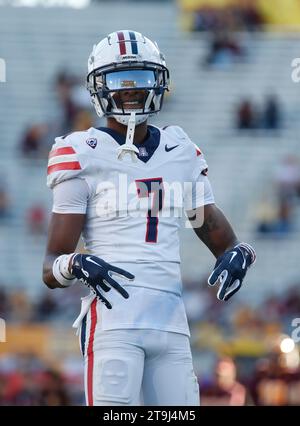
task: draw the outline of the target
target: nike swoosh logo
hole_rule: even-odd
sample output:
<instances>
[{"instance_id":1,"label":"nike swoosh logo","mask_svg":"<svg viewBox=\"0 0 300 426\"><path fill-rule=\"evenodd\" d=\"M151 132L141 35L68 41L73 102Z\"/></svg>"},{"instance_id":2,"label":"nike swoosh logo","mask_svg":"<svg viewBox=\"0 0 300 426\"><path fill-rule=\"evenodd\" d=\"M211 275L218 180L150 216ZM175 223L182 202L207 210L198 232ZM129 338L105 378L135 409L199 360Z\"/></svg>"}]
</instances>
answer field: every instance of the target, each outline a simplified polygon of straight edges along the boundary
<instances>
[{"instance_id":1,"label":"nike swoosh logo","mask_svg":"<svg viewBox=\"0 0 300 426\"><path fill-rule=\"evenodd\" d=\"M243 261L242 269L245 269L246 265L246 259L243 253L242 254L243 258L244 262Z\"/></svg>"},{"instance_id":2,"label":"nike swoosh logo","mask_svg":"<svg viewBox=\"0 0 300 426\"><path fill-rule=\"evenodd\" d=\"M170 147L169 148L166 144L165 146L165 151L168 152L169 152L179 146L179 145L174 146Z\"/></svg>"},{"instance_id":3,"label":"nike swoosh logo","mask_svg":"<svg viewBox=\"0 0 300 426\"><path fill-rule=\"evenodd\" d=\"M96 265L100 267L101 267L103 266L99 264L92 259L91 258L89 255L86 259L88 261L95 264Z\"/></svg>"}]
</instances>

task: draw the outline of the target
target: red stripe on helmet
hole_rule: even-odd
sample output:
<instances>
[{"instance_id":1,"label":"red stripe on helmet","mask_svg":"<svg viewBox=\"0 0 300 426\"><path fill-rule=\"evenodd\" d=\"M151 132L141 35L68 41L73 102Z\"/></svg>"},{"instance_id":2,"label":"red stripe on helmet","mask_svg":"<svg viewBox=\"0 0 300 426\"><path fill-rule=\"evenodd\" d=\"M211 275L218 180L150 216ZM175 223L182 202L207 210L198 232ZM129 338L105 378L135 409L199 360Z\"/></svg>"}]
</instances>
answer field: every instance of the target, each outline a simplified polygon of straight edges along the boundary
<instances>
[{"instance_id":1,"label":"red stripe on helmet","mask_svg":"<svg viewBox=\"0 0 300 426\"><path fill-rule=\"evenodd\" d=\"M125 55L126 53L126 46L124 34L123 32L118 32L117 34L118 36L120 52L121 55Z\"/></svg>"}]
</instances>

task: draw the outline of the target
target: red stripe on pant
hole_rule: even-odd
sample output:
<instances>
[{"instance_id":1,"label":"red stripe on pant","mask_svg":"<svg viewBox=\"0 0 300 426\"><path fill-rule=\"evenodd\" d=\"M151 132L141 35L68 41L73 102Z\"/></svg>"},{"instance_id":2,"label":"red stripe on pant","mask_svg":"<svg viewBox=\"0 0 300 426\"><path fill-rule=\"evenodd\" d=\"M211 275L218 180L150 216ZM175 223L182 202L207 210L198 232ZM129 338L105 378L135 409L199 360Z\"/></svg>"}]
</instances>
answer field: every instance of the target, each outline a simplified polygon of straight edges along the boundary
<instances>
[{"instance_id":1,"label":"red stripe on pant","mask_svg":"<svg viewBox=\"0 0 300 426\"><path fill-rule=\"evenodd\" d=\"M87 406L93 406L93 381L94 359L94 351L93 347L94 343L94 337L97 321L97 312L96 307L97 303L97 299L94 299L91 305L90 311L91 313L91 319L90 332L87 353L88 358L87 375Z\"/></svg>"}]
</instances>

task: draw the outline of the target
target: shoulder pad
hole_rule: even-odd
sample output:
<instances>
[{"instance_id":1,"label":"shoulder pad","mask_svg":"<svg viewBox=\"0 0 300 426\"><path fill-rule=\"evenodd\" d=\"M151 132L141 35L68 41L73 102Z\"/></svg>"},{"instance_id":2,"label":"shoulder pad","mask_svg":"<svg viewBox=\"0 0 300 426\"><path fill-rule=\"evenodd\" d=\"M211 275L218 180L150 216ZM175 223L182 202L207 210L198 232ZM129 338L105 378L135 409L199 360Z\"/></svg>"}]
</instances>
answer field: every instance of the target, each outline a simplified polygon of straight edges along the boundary
<instances>
[{"instance_id":1,"label":"shoulder pad","mask_svg":"<svg viewBox=\"0 0 300 426\"><path fill-rule=\"evenodd\" d=\"M171 125L163 128L162 130L175 137L177 137L182 140L186 140L186 141L190 142L190 140L188 136L180 126L175 125Z\"/></svg>"},{"instance_id":2,"label":"shoulder pad","mask_svg":"<svg viewBox=\"0 0 300 426\"><path fill-rule=\"evenodd\" d=\"M49 154L47 172L47 187L53 188L57 184L63 181L77 177L82 173L85 167L85 162L80 152L81 151L79 142L82 139L79 134L84 132L77 132L64 137L59 137L55 138L55 142Z\"/></svg>"},{"instance_id":3,"label":"shoulder pad","mask_svg":"<svg viewBox=\"0 0 300 426\"><path fill-rule=\"evenodd\" d=\"M189 148L192 162L196 161L198 170L199 171L206 176L207 174L208 167L206 161L202 152L198 146L194 143L193 143L189 137L185 132L180 126L172 125L171 126L167 126L162 129L172 136L176 137L182 141L187 143L187 144Z\"/></svg>"}]
</instances>

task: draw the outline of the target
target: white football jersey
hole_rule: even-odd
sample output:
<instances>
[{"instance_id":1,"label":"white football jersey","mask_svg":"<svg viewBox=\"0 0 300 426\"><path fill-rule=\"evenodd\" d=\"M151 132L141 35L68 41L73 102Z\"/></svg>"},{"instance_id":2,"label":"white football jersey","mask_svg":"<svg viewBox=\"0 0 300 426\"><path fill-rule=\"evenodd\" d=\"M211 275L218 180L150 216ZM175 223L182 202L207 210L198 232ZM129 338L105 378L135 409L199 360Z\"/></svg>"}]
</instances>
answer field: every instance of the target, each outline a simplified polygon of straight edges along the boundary
<instances>
[{"instance_id":1,"label":"white football jersey","mask_svg":"<svg viewBox=\"0 0 300 426\"><path fill-rule=\"evenodd\" d=\"M125 156L123 160L117 159L117 148L125 142L125 138L113 130L106 128L91 128L83 132L76 132L64 137L57 138L49 156L47 185L53 189L64 181L84 179L88 192L86 205L81 208L76 206L61 210L56 205L53 211L64 213L86 213L87 217L83 231L83 238L87 251L134 274L135 278L134 283L119 280L120 284L126 286L131 298L126 300L112 290L109 295L113 300L113 309L109 310L100 305L103 329L124 328L155 328L188 334L188 328L181 296L182 287L179 264L180 263L178 231L183 211L214 203L212 192L206 175L207 165L203 155L199 149L178 126L170 126L164 129L148 125L148 137L143 144L138 145L139 153L137 161L133 162L130 156ZM80 318L84 315L87 308L83 308Z\"/></svg>"}]
</instances>

